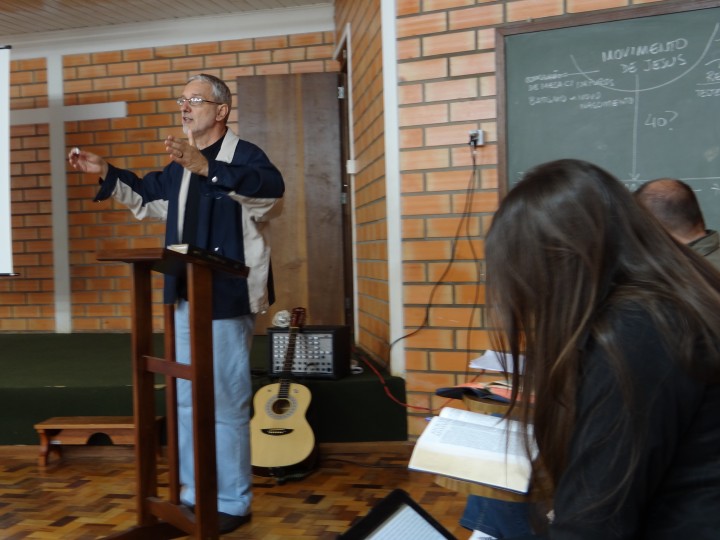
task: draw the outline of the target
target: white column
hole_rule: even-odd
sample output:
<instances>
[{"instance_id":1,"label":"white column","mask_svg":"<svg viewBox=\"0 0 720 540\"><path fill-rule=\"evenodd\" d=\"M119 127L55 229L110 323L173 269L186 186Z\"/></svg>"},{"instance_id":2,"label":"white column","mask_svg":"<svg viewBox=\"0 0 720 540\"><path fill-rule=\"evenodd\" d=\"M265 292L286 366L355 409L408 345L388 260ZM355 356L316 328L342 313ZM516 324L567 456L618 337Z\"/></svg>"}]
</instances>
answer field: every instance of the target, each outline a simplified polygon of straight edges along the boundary
<instances>
[{"instance_id":1,"label":"white column","mask_svg":"<svg viewBox=\"0 0 720 540\"><path fill-rule=\"evenodd\" d=\"M11 230L12 228L10 199L10 127L8 115L0 113L0 274L11 274L13 270L13 258ZM0 111L8 111L10 106L9 91L9 66L10 48L0 48Z\"/></svg>"},{"instance_id":2,"label":"white column","mask_svg":"<svg viewBox=\"0 0 720 540\"><path fill-rule=\"evenodd\" d=\"M384 112L386 201L387 209L386 214L388 237L388 285L390 320L390 338L391 344L404 335L401 212L401 192L399 154L400 148L399 139L397 56L396 19L395 0L381 0ZM405 353L404 340L400 340L391 351L391 371L393 375L403 376L405 372Z\"/></svg>"}]
</instances>

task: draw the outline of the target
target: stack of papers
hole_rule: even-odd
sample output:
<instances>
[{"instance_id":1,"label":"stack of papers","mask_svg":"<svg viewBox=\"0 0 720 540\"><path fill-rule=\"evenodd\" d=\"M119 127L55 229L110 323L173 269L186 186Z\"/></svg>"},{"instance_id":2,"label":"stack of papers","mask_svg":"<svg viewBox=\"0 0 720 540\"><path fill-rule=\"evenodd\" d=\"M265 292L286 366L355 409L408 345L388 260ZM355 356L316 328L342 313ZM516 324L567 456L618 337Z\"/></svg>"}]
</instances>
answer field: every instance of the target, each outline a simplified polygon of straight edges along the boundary
<instances>
[{"instance_id":1,"label":"stack of papers","mask_svg":"<svg viewBox=\"0 0 720 540\"><path fill-rule=\"evenodd\" d=\"M496 351L488 350L484 354L470 361L469 367L475 369L502 372L506 370L503 367L503 355L505 354ZM507 372L512 373L511 357L508 353L505 357ZM522 372L524 369L524 356L520 355L520 366Z\"/></svg>"}]
</instances>

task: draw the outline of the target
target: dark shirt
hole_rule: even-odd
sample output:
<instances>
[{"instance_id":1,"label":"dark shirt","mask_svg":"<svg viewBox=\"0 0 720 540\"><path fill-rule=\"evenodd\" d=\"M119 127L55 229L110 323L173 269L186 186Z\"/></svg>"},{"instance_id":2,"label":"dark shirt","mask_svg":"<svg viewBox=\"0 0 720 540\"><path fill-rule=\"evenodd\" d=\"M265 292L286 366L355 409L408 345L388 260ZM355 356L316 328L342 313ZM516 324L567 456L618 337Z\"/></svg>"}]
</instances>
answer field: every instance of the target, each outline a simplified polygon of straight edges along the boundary
<instances>
[{"instance_id":1,"label":"dark shirt","mask_svg":"<svg viewBox=\"0 0 720 540\"><path fill-rule=\"evenodd\" d=\"M546 536L526 536L521 538L547 538L555 540L607 540L611 539L674 540L681 538L700 540L720 539L720 387L692 377L671 356L663 345L662 337L645 311L620 311L614 321L627 362L633 392L637 397L632 404L625 404L615 373L610 367L606 353L591 340L582 364L582 372L578 394L577 428L571 442L568 464L557 488L554 501L554 520ZM619 483L631 457L629 447L637 437L643 450L637 458L637 466L626 493L618 494L603 502L600 497Z\"/></svg>"},{"instance_id":2,"label":"dark shirt","mask_svg":"<svg viewBox=\"0 0 720 540\"><path fill-rule=\"evenodd\" d=\"M720 236L717 231L711 230L707 230L704 236L689 243L688 246L705 258L716 268L720 271Z\"/></svg>"},{"instance_id":3,"label":"dark shirt","mask_svg":"<svg viewBox=\"0 0 720 540\"><path fill-rule=\"evenodd\" d=\"M200 182L207 182L207 177L193 173L190 177L188 185L188 191L183 222L182 243L197 246L198 242L197 233L198 229L199 211L201 193ZM201 152L208 162L215 160L221 148L224 136L211 145L201 150ZM184 272L180 272L177 277L177 293L180 298L187 300L187 277Z\"/></svg>"},{"instance_id":4,"label":"dark shirt","mask_svg":"<svg viewBox=\"0 0 720 540\"><path fill-rule=\"evenodd\" d=\"M197 245L198 211L201 194L200 189L200 181L207 181L207 177L198 175L194 173L190 175L184 218L182 242L193 245ZM201 150L202 155L210 162L215 160L221 148L224 136L211 145Z\"/></svg>"}]
</instances>

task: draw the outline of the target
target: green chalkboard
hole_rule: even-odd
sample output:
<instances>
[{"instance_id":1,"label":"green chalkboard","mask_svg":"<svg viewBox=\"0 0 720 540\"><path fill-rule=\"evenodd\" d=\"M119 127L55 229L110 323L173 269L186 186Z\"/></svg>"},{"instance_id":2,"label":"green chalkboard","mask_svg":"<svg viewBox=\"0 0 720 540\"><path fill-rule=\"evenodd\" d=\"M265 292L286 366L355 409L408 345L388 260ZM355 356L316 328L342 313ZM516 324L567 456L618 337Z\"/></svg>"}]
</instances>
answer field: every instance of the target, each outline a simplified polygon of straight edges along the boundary
<instances>
[{"instance_id":1,"label":"green chalkboard","mask_svg":"<svg viewBox=\"0 0 720 540\"><path fill-rule=\"evenodd\" d=\"M720 229L720 2L684 2L664 2L653 7L616 10L600 15L572 17L559 21L523 25L499 30L499 98L501 109L499 132L501 177L506 188L512 187L526 170L540 163L561 158L576 158L590 161L610 171L633 190L646 181L660 177L678 177L692 186L698 196L709 228Z\"/></svg>"}]
</instances>

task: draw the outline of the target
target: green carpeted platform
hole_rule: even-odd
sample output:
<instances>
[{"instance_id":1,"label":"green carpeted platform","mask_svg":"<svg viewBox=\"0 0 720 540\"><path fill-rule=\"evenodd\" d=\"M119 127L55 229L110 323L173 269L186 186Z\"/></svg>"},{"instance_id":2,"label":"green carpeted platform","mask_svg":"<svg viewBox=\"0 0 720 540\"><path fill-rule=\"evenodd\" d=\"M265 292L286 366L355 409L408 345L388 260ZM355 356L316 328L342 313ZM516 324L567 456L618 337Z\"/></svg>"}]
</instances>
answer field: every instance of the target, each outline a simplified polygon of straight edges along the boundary
<instances>
[{"instance_id":1,"label":"green carpeted platform","mask_svg":"<svg viewBox=\"0 0 720 540\"><path fill-rule=\"evenodd\" d=\"M53 416L132 415L132 383L130 359L131 337L127 334L0 334L0 445L37 444L38 439L32 425ZM318 442L354 442L407 440L407 411L389 398L377 376L370 371L336 380L308 379L300 381L310 389L312 397L308 418ZM253 384L254 390L272 382L266 375L268 347L267 336L256 336L252 353ZM400 403L405 403L405 387L403 379L382 374L390 391ZM159 377L156 396L156 414L164 415L164 397L163 380ZM155 335L155 355L162 356L162 335Z\"/></svg>"}]
</instances>

